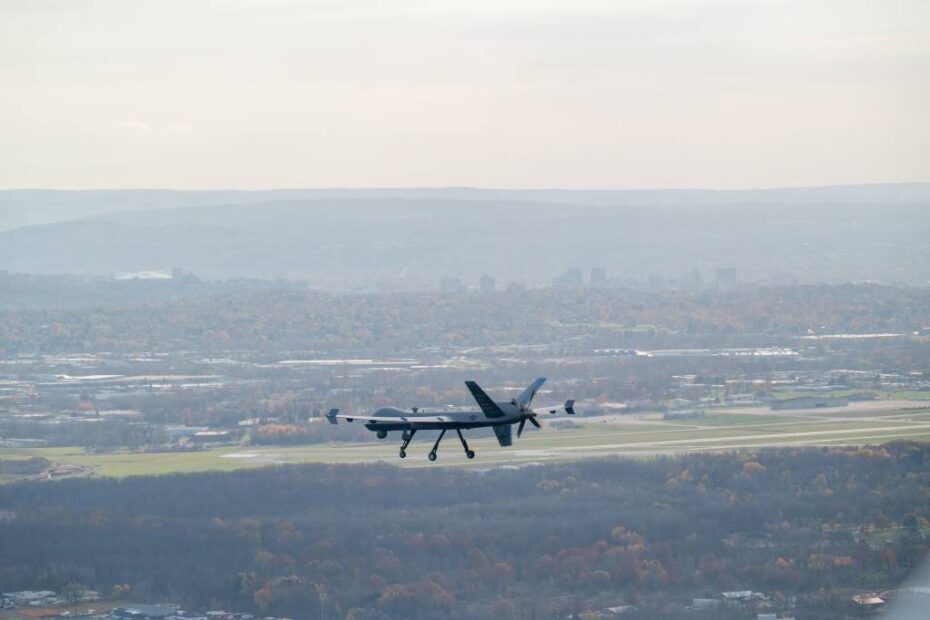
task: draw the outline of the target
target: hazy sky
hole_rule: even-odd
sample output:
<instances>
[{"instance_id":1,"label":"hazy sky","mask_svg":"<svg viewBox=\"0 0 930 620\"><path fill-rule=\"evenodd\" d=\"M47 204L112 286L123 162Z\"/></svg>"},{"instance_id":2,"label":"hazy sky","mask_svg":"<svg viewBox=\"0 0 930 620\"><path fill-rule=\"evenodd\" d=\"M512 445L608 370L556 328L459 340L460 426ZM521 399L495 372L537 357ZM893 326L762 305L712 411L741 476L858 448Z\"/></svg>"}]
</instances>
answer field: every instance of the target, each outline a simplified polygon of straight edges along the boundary
<instances>
[{"instance_id":1,"label":"hazy sky","mask_svg":"<svg viewBox=\"0 0 930 620\"><path fill-rule=\"evenodd\" d=\"M926 0L634 0L302 1L0 1L0 188L39 187L81 188L106 187L249 188L348 186L448 186L607 188L684 187L743 187L930 180L930 2Z\"/></svg>"}]
</instances>

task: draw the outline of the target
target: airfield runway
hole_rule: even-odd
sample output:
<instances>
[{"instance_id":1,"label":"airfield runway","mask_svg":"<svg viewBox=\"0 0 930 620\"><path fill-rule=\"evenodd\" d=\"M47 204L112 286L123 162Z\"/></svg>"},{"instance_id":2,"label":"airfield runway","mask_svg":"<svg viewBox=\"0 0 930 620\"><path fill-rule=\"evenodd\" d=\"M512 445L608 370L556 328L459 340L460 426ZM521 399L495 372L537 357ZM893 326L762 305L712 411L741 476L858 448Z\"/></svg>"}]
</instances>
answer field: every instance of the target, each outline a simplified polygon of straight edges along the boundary
<instances>
[{"instance_id":1,"label":"airfield runway","mask_svg":"<svg viewBox=\"0 0 930 620\"><path fill-rule=\"evenodd\" d=\"M855 403L843 408L779 411L762 408L714 408L694 418L667 420L660 414L630 414L573 418L571 427L561 428L549 424L569 418L542 416L543 430L528 429L510 448L500 448L493 437L468 433L469 444L477 453L475 460L467 460L455 436L443 440L436 463L426 460L436 433L421 432L409 447L407 459L398 459L399 435L393 434L386 439L360 443L332 443L287 447L257 446L229 446L187 453L170 452L158 453L128 452L88 454L80 448L0 449L0 458L46 457L57 465L78 464L88 475L121 476L238 469L290 463L316 463L339 464L384 462L403 467L428 467L447 466L483 468L616 456L639 458L695 451L723 451L778 446L817 446L879 444L897 440L930 440L930 402L892 400Z\"/></svg>"},{"instance_id":2,"label":"airfield runway","mask_svg":"<svg viewBox=\"0 0 930 620\"><path fill-rule=\"evenodd\" d=\"M502 448L490 437L468 440L478 455L474 461L467 460L455 438L444 440L439 450L439 460L432 464L425 458L432 445L432 434L411 443L406 460L396 457L400 439L393 437L372 443L334 444L274 451L274 456L262 451L249 451L257 458L288 462L307 459L319 462L372 462L383 460L402 466L427 466L448 465L480 467L610 456L645 456L692 451L714 451L775 446L870 444L905 439L930 440L930 403L923 401L883 401L859 403L841 408L773 412L767 408L717 409L689 420L663 420L661 414L619 415L575 419L578 428L552 428L542 415L542 431L528 430L509 448ZM243 457L242 452L233 452L222 458Z\"/></svg>"}]
</instances>

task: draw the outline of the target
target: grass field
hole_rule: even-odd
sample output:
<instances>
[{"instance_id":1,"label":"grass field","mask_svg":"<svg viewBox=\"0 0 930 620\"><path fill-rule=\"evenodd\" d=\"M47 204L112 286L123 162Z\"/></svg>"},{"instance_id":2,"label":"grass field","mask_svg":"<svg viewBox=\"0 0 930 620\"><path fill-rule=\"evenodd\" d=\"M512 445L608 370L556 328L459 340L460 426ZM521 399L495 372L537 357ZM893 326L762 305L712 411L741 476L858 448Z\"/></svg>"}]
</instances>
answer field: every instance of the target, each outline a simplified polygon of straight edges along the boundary
<instances>
[{"instance_id":1,"label":"grass field","mask_svg":"<svg viewBox=\"0 0 930 620\"><path fill-rule=\"evenodd\" d=\"M638 457L694 451L715 451L772 446L872 444L905 439L930 441L930 410L925 403L899 401L881 406L865 403L844 408L781 412L775 415L767 409L745 409L731 413L723 411L684 420L662 420L658 414L641 416L610 416L592 419L580 418L581 428L528 431L509 448L500 448L493 438L478 438L468 441L478 456L472 462L466 459L455 435L444 439L435 464L426 459L436 433L430 433L412 443L404 460L398 458L399 437L395 434L385 440L362 443L332 443L290 447L257 447L227 446L204 451L181 453L147 453L123 451L105 454L87 454L83 448L0 449L0 459L42 456L54 462L82 465L88 474L113 477L207 471L222 471L289 463L319 463L336 464L386 461L404 467L452 465L474 467L502 466L617 455Z\"/></svg>"},{"instance_id":2,"label":"grass field","mask_svg":"<svg viewBox=\"0 0 930 620\"><path fill-rule=\"evenodd\" d=\"M839 398L847 398L859 394L869 394L878 400L917 400L922 399L926 402L930 397L930 391L924 390L901 390L897 391L873 389L847 389L835 390L813 394L808 391L786 389L774 391L773 397L777 399L784 399L816 395L820 397Z\"/></svg>"}]
</instances>

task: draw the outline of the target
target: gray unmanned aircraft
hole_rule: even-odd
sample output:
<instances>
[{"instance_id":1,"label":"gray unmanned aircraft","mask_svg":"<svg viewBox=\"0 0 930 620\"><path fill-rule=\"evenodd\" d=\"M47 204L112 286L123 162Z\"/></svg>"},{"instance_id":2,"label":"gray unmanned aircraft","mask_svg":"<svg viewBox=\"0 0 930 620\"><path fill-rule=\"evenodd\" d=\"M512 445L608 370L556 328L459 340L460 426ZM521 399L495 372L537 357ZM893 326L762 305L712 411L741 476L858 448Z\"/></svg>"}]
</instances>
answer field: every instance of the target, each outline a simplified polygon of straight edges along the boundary
<instances>
[{"instance_id":1,"label":"gray unmanned aircraft","mask_svg":"<svg viewBox=\"0 0 930 620\"><path fill-rule=\"evenodd\" d=\"M389 431L401 431L402 440L399 456L405 458L408 445L418 430L441 430L440 434L428 456L430 461L436 461L439 444L448 430L455 430L469 459L474 458L475 452L470 450L461 430L486 427L492 427L501 447L512 446L512 424L519 424L516 437L520 437L527 421L540 429L536 414L543 412L554 414L561 411L574 416L573 399L559 406L543 408L536 412L530 408L531 402L546 379L538 378L525 389L520 396L509 401L494 401L473 381L465 381L466 385L479 406L480 411L438 413L422 412L416 407L409 411L391 407L377 409L373 415L340 415L337 408L332 410L326 416L330 423L336 424L339 419L363 421L366 428L375 432L380 439L386 438Z\"/></svg>"}]
</instances>

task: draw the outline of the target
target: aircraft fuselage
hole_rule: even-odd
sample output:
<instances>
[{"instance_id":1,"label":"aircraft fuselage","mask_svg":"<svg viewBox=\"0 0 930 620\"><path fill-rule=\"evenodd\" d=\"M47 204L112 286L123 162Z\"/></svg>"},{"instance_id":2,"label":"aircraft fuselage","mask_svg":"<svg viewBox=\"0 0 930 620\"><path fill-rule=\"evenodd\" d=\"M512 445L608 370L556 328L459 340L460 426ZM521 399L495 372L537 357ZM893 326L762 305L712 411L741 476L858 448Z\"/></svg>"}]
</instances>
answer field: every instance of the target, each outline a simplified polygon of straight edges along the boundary
<instances>
[{"instance_id":1,"label":"aircraft fuselage","mask_svg":"<svg viewBox=\"0 0 930 620\"><path fill-rule=\"evenodd\" d=\"M522 413L510 402L496 402L505 415L498 418L487 418L482 411L433 412L405 410L389 407L378 409L373 413L372 417L383 417L384 421L368 419L363 424L368 429L374 431L398 431L415 429L419 430L466 429L489 427L516 423L520 421Z\"/></svg>"}]
</instances>

